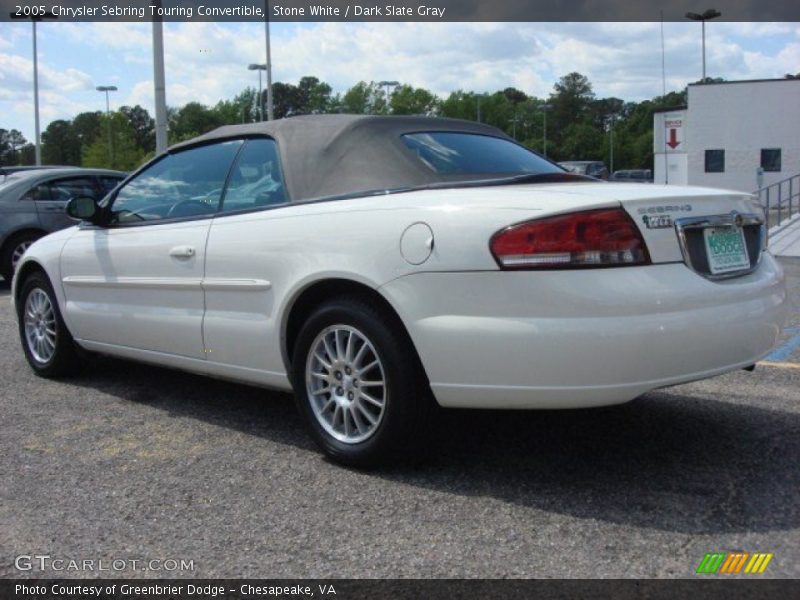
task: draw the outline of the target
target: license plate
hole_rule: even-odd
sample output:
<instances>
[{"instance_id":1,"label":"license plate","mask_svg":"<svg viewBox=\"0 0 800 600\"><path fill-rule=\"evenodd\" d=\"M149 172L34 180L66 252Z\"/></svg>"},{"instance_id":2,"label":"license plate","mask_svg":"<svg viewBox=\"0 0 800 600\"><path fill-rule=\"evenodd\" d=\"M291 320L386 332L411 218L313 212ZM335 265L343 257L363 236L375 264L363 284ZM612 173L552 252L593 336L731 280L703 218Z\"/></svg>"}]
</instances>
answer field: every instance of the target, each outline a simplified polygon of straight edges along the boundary
<instances>
[{"instance_id":1,"label":"license plate","mask_svg":"<svg viewBox=\"0 0 800 600\"><path fill-rule=\"evenodd\" d=\"M705 228L703 232L707 256L711 274L721 274L750 268L750 262L742 229L735 227L719 227L715 228Z\"/></svg>"}]
</instances>

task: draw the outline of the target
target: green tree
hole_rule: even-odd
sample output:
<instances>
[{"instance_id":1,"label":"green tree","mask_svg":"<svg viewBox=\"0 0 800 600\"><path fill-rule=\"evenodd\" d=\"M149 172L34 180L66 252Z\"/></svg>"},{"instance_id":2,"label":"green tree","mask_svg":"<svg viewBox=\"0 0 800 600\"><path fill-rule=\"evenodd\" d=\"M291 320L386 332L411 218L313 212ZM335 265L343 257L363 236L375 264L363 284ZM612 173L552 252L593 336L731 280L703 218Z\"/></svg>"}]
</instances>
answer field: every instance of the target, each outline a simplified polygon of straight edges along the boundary
<instances>
[{"instance_id":1,"label":"green tree","mask_svg":"<svg viewBox=\"0 0 800 600\"><path fill-rule=\"evenodd\" d=\"M604 144L606 140L604 133L588 123L573 123L564 130L561 137L561 143L557 150L552 153L554 157L560 160L576 159L587 160L598 160L604 158Z\"/></svg>"},{"instance_id":2,"label":"green tree","mask_svg":"<svg viewBox=\"0 0 800 600\"><path fill-rule=\"evenodd\" d=\"M112 145L108 146L108 135L101 135L92 143L85 148L82 159L82 166L86 167L115 169L125 171L133 170L141 164L148 153L136 144L136 132L126 116L120 112L113 112L109 116L101 115L101 127L104 132L110 124Z\"/></svg>"},{"instance_id":3,"label":"green tree","mask_svg":"<svg viewBox=\"0 0 800 600\"><path fill-rule=\"evenodd\" d=\"M376 83L372 82L368 83L361 81L347 90L343 96L341 101L343 112L354 114L374 114L378 112L382 112L385 106L384 95L383 91L379 89Z\"/></svg>"},{"instance_id":4,"label":"green tree","mask_svg":"<svg viewBox=\"0 0 800 600\"><path fill-rule=\"evenodd\" d=\"M119 111L128 121L134 132L134 138L137 146L147 152L151 152L155 150L155 124L154 119L150 116L148 111L139 105L131 107L127 106L120 107Z\"/></svg>"},{"instance_id":5,"label":"green tree","mask_svg":"<svg viewBox=\"0 0 800 600\"><path fill-rule=\"evenodd\" d=\"M523 102L527 100L527 95L523 92L517 89L512 87L508 87L503 90L503 94L509 102L515 105Z\"/></svg>"},{"instance_id":6,"label":"green tree","mask_svg":"<svg viewBox=\"0 0 800 600\"><path fill-rule=\"evenodd\" d=\"M280 82L275 82L272 87L273 99L273 114L276 119L280 119L299 114L303 114L303 109L300 91L296 85ZM266 100L264 104L265 116L266 119Z\"/></svg>"},{"instance_id":7,"label":"green tree","mask_svg":"<svg viewBox=\"0 0 800 600\"><path fill-rule=\"evenodd\" d=\"M479 95L472 92L467 92L460 89L449 94L450 95L439 104L439 114L444 117L454 118L474 121L478 120L478 105L482 100L483 95Z\"/></svg>"},{"instance_id":8,"label":"green tree","mask_svg":"<svg viewBox=\"0 0 800 600\"><path fill-rule=\"evenodd\" d=\"M587 115L588 109L595 96L588 78L578 72L573 72L562 77L554 85L554 92L550 95L549 103L552 107L549 120L552 127L552 138L556 148L564 148L567 136L567 131L570 126L583 122ZM565 150L557 153L577 159L582 157L576 155L572 156ZM572 147L581 146L573 142Z\"/></svg>"},{"instance_id":9,"label":"green tree","mask_svg":"<svg viewBox=\"0 0 800 600\"><path fill-rule=\"evenodd\" d=\"M247 87L232 99L219 101L211 110L218 122L223 125L256 122L259 118L257 103L258 99L258 93L256 89L251 87Z\"/></svg>"},{"instance_id":10,"label":"green tree","mask_svg":"<svg viewBox=\"0 0 800 600\"><path fill-rule=\"evenodd\" d=\"M19 149L19 158L18 165L35 165L35 145L31 143L27 143Z\"/></svg>"},{"instance_id":11,"label":"green tree","mask_svg":"<svg viewBox=\"0 0 800 600\"><path fill-rule=\"evenodd\" d=\"M70 121L60 119L50 123L42 134L42 163L48 165L73 165L77 166L81 164L81 145Z\"/></svg>"},{"instance_id":12,"label":"green tree","mask_svg":"<svg viewBox=\"0 0 800 600\"><path fill-rule=\"evenodd\" d=\"M19 158L19 149L25 145L27 141L21 132L15 129L11 129L7 135L7 141L9 145L10 153L10 157L9 164L18 164Z\"/></svg>"},{"instance_id":13,"label":"green tree","mask_svg":"<svg viewBox=\"0 0 800 600\"><path fill-rule=\"evenodd\" d=\"M177 143L207 133L223 124L219 118L219 114L198 102L191 102L176 110L168 111L168 119L170 134L170 143Z\"/></svg>"},{"instance_id":14,"label":"green tree","mask_svg":"<svg viewBox=\"0 0 800 600\"><path fill-rule=\"evenodd\" d=\"M390 98L390 106L392 114L405 115L425 115L430 116L436 114L438 110L439 102L437 98L432 93L425 89L421 88L415 88L409 85L402 85L395 89Z\"/></svg>"},{"instance_id":15,"label":"green tree","mask_svg":"<svg viewBox=\"0 0 800 600\"><path fill-rule=\"evenodd\" d=\"M332 89L327 83L321 82L318 78L311 76L304 76L300 80L297 86L299 94L300 105L296 114L316 114L329 112L331 105L331 97Z\"/></svg>"},{"instance_id":16,"label":"green tree","mask_svg":"<svg viewBox=\"0 0 800 600\"><path fill-rule=\"evenodd\" d=\"M92 143L101 135L105 133L101 128L101 117L102 113L98 111L92 112L84 112L77 115L72 121L72 128L78 140L82 153L85 148Z\"/></svg>"}]
</instances>

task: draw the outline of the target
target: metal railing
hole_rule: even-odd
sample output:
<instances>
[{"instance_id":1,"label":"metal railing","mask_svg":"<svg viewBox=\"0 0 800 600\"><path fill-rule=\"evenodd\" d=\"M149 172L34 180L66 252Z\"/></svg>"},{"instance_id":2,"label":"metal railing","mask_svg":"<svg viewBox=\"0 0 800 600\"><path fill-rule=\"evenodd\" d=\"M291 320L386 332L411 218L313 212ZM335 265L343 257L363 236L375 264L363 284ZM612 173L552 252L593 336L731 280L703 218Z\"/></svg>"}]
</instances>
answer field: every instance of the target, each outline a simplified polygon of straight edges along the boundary
<instances>
[{"instance_id":1,"label":"metal railing","mask_svg":"<svg viewBox=\"0 0 800 600\"><path fill-rule=\"evenodd\" d=\"M800 173L763 187L755 191L765 214L767 231L773 235L788 226L789 222L796 214L800 214Z\"/></svg>"}]
</instances>

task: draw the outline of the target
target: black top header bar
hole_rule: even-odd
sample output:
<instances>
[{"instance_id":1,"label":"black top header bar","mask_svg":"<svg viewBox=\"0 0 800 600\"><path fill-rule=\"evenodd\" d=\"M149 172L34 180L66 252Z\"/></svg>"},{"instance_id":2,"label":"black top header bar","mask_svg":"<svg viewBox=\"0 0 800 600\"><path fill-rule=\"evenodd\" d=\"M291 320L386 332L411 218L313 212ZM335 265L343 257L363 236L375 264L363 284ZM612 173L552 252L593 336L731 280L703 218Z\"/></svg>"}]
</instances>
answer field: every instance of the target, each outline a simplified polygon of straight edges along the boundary
<instances>
[{"instance_id":1,"label":"black top header bar","mask_svg":"<svg viewBox=\"0 0 800 600\"><path fill-rule=\"evenodd\" d=\"M800 2L796 0L322 0L318 2L310 0L179 0L0 0L0 21L31 20L75 22L107 21L146 22L156 20L179 22L204 21L225 21L236 22L268 20L278 22L415 22L627 22L684 21L691 12L694 20L705 15L718 21L772 22L800 22Z\"/></svg>"}]
</instances>

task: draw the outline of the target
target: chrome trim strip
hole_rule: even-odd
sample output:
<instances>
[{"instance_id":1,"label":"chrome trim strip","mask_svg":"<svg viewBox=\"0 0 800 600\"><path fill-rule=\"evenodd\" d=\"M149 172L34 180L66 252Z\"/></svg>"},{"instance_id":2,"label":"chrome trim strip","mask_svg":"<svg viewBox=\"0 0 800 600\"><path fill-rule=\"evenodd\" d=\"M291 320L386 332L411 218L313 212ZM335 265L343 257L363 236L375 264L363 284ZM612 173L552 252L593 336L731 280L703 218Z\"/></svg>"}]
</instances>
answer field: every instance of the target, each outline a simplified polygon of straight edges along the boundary
<instances>
[{"instance_id":1,"label":"chrome trim strip","mask_svg":"<svg viewBox=\"0 0 800 600\"><path fill-rule=\"evenodd\" d=\"M216 278L209 278L202 281L202 286L204 290L211 291L265 291L271 289L271 282L263 279L238 279Z\"/></svg>"},{"instance_id":2,"label":"chrome trim strip","mask_svg":"<svg viewBox=\"0 0 800 600\"><path fill-rule=\"evenodd\" d=\"M99 276L67 276L62 279L64 286L83 287L119 288L164 289L201 289L202 280L198 278L161 278L127 277L110 278Z\"/></svg>"},{"instance_id":3,"label":"chrome trim strip","mask_svg":"<svg viewBox=\"0 0 800 600\"><path fill-rule=\"evenodd\" d=\"M766 243L766 231L763 218L755 213L741 213L734 211L724 215L713 215L679 218L674 220L674 224L684 262L691 270L710 280L722 280L742 276L752 272L757 268L762 258ZM688 248L688 242L686 236L686 230L693 229L702 229L710 227L743 227L747 225L759 225L759 252L755 264L748 269L719 274L703 273L697 270L692 263Z\"/></svg>"},{"instance_id":4,"label":"chrome trim strip","mask_svg":"<svg viewBox=\"0 0 800 600\"><path fill-rule=\"evenodd\" d=\"M100 276L67 276L62 279L64 286L83 287L157 289L186 289L216 291L265 291L271 289L271 282L261 279L238 279L216 278L205 279L193 278L157 278L131 277L107 278Z\"/></svg>"}]
</instances>

